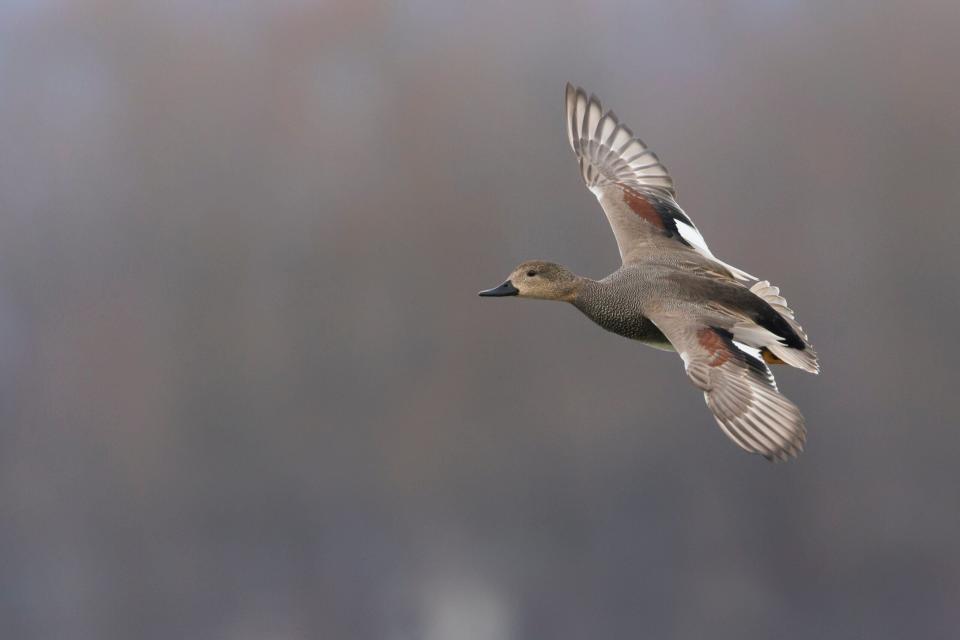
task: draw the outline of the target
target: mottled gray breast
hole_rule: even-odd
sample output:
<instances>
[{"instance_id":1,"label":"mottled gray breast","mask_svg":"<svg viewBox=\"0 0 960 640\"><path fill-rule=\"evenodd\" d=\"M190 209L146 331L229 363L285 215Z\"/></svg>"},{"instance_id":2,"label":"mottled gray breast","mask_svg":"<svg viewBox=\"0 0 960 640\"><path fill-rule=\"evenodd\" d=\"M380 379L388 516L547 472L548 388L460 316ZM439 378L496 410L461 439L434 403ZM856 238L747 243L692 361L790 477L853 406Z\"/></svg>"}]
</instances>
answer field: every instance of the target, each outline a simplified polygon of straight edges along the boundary
<instances>
[{"instance_id":1,"label":"mottled gray breast","mask_svg":"<svg viewBox=\"0 0 960 640\"><path fill-rule=\"evenodd\" d=\"M572 304L602 328L622 336L643 342L661 349L671 349L670 343L664 335L642 312L643 302L650 293L651 288L645 279L618 272L600 281L589 281Z\"/></svg>"}]
</instances>

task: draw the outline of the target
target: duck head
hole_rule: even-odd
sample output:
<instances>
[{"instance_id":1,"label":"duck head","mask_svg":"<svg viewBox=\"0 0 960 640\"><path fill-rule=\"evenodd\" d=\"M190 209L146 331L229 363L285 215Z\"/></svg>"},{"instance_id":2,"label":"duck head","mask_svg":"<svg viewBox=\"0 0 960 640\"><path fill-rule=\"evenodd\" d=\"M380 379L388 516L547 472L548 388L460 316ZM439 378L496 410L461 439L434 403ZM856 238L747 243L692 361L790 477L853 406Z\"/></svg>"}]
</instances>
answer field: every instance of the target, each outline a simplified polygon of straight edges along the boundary
<instances>
[{"instance_id":1,"label":"duck head","mask_svg":"<svg viewBox=\"0 0 960 640\"><path fill-rule=\"evenodd\" d=\"M479 296L490 297L513 296L548 300L573 301L581 285L581 278L562 266L554 263L543 261L529 261L521 264L515 268L506 281L497 287L479 292Z\"/></svg>"}]
</instances>

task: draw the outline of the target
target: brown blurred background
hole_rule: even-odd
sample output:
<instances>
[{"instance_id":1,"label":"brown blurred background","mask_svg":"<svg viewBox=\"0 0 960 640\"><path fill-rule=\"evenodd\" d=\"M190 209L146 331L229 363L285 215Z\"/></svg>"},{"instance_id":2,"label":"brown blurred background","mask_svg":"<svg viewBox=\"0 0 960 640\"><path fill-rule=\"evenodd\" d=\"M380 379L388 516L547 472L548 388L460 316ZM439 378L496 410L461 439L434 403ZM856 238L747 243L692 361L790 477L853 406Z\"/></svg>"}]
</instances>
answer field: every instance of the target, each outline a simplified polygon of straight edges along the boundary
<instances>
[{"instance_id":1,"label":"brown blurred background","mask_svg":"<svg viewBox=\"0 0 960 640\"><path fill-rule=\"evenodd\" d=\"M951 638L960 626L960 417L957 393L960 244L960 5L955 1L814 3L794 1L553 2L87 2L10 0L0 5L0 617L4 638L515 640L531 638ZM775 466L737 450L718 430L675 355L631 345L560 305L476 298L524 258L549 258L596 278L616 268L619 256L602 213L581 182L563 130L563 87L568 79L595 92L658 152L677 179L680 200L720 257L781 286L823 358L820 378L784 370L779 384L808 417L809 448L798 462Z\"/></svg>"}]
</instances>

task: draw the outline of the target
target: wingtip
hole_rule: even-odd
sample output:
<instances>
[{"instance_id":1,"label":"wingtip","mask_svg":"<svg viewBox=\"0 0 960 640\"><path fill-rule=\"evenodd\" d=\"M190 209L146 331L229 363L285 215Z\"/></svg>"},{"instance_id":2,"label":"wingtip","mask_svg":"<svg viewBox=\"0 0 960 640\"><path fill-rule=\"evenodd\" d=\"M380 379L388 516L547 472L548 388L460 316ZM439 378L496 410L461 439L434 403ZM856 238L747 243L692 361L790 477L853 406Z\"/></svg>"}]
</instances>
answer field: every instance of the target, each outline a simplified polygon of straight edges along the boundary
<instances>
[{"instance_id":1,"label":"wingtip","mask_svg":"<svg viewBox=\"0 0 960 640\"><path fill-rule=\"evenodd\" d=\"M782 449L767 453L758 452L766 461L773 464L782 463L786 463L797 460L803 452L804 444L802 440Z\"/></svg>"}]
</instances>

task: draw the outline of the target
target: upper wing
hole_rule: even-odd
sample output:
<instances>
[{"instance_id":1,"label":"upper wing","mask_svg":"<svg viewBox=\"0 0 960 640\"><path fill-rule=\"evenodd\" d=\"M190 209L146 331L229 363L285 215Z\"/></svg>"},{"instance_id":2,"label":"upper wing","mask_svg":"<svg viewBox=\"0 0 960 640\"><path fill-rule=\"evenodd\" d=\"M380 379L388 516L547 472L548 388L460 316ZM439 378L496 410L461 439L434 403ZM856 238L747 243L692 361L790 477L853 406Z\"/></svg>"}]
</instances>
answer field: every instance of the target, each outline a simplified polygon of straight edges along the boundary
<instances>
[{"instance_id":1,"label":"upper wing","mask_svg":"<svg viewBox=\"0 0 960 640\"><path fill-rule=\"evenodd\" d=\"M566 111L568 139L579 160L582 175L586 184L598 199L613 229L624 265L640 260L645 252L652 248L692 252L710 261L738 280L756 280L752 276L719 261L711 253L698 229L675 201L676 194L671 176L655 154L626 126L620 123L613 111L603 112L600 102L594 95L588 97L583 89L574 87L568 83L566 89Z\"/></svg>"},{"instance_id":2,"label":"upper wing","mask_svg":"<svg viewBox=\"0 0 960 640\"><path fill-rule=\"evenodd\" d=\"M761 454L769 460L782 460L799 455L803 448L806 433L803 416L795 405L779 393L771 372L761 359L757 350L736 341L730 332L693 321L663 316L651 318L671 342L684 361L687 374L695 386L703 390L706 403L723 431L739 446L749 452Z\"/></svg>"}]
</instances>

